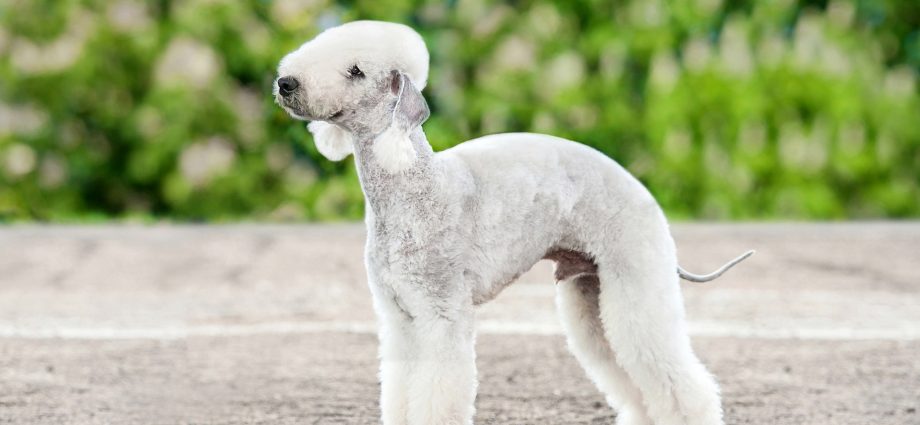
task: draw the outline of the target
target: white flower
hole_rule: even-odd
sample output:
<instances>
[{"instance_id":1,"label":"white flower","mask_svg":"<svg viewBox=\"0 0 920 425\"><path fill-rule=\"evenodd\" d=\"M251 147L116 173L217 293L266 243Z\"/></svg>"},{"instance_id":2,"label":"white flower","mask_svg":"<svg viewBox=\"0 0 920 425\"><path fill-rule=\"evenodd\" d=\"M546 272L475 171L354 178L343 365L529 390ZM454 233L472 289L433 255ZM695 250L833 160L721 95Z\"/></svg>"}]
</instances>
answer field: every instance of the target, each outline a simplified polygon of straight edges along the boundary
<instances>
[{"instance_id":1,"label":"white flower","mask_svg":"<svg viewBox=\"0 0 920 425\"><path fill-rule=\"evenodd\" d=\"M194 143L186 148L181 154L179 164L181 174L192 186L197 187L205 186L210 180L232 168L236 158L236 153L232 145L222 137L213 137L206 140Z\"/></svg>"},{"instance_id":2,"label":"white flower","mask_svg":"<svg viewBox=\"0 0 920 425\"><path fill-rule=\"evenodd\" d=\"M673 128L668 131L664 139L663 146L666 155L676 158L685 158L690 155L692 148L692 136L685 128Z\"/></svg>"},{"instance_id":3,"label":"white flower","mask_svg":"<svg viewBox=\"0 0 920 425\"><path fill-rule=\"evenodd\" d=\"M279 23L286 28L290 30L302 29L314 20L318 11L325 9L327 6L327 0L276 0L271 3L271 16L274 21Z\"/></svg>"},{"instance_id":4,"label":"white flower","mask_svg":"<svg viewBox=\"0 0 920 425\"><path fill-rule=\"evenodd\" d=\"M533 42L518 36L512 36L507 38L495 49L492 60L495 66L495 71L532 70L536 63L536 48Z\"/></svg>"},{"instance_id":5,"label":"white flower","mask_svg":"<svg viewBox=\"0 0 920 425\"><path fill-rule=\"evenodd\" d=\"M542 39L552 39L558 36L562 28L563 21L556 7L550 4L537 3L533 6L528 15L529 24L530 30Z\"/></svg>"},{"instance_id":6,"label":"white flower","mask_svg":"<svg viewBox=\"0 0 920 425\"><path fill-rule=\"evenodd\" d=\"M741 127L738 133L737 145L741 147L743 152L750 154L755 154L759 153L765 148L767 140L767 129L765 124L761 121L746 121Z\"/></svg>"},{"instance_id":7,"label":"white flower","mask_svg":"<svg viewBox=\"0 0 920 425\"><path fill-rule=\"evenodd\" d=\"M561 90L581 84L585 80L586 68L582 56L572 50L561 54L552 59L547 66L541 83L546 85L546 92L550 94L557 93Z\"/></svg>"},{"instance_id":8,"label":"white flower","mask_svg":"<svg viewBox=\"0 0 920 425\"><path fill-rule=\"evenodd\" d=\"M53 189L61 186L67 180L67 167L65 162L59 157L55 155L47 155L42 161L39 170L39 184L45 188Z\"/></svg>"},{"instance_id":9,"label":"white flower","mask_svg":"<svg viewBox=\"0 0 920 425\"><path fill-rule=\"evenodd\" d=\"M712 56L712 49L709 41L700 36L695 36L687 41L683 48L683 61L687 69L693 71L700 71L706 68L710 61Z\"/></svg>"},{"instance_id":10,"label":"white flower","mask_svg":"<svg viewBox=\"0 0 920 425\"><path fill-rule=\"evenodd\" d=\"M31 147L20 143L12 144L6 151L4 158L4 169L7 175L11 178L17 178L27 174L34 170L36 163L36 155L34 151Z\"/></svg>"},{"instance_id":11,"label":"white flower","mask_svg":"<svg viewBox=\"0 0 920 425\"><path fill-rule=\"evenodd\" d=\"M738 76L749 76L753 71L754 65L750 45L743 24L739 18L733 18L724 27L720 40L720 54L722 67L727 73Z\"/></svg>"},{"instance_id":12,"label":"white flower","mask_svg":"<svg viewBox=\"0 0 920 425\"><path fill-rule=\"evenodd\" d=\"M45 44L37 44L26 38L17 38L12 42L9 50L11 63L18 71L29 74L39 74L59 71L74 65L82 53L86 39L96 26L88 12L81 11L75 14L70 20L68 27L57 39Z\"/></svg>"},{"instance_id":13,"label":"white flower","mask_svg":"<svg viewBox=\"0 0 920 425\"><path fill-rule=\"evenodd\" d=\"M116 29L124 32L137 31L143 30L150 27L152 21L144 4L140 2L129 0L120 0L111 4L107 10L107 17L111 25Z\"/></svg>"},{"instance_id":14,"label":"white flower","mask_svg":"<svg viewBox=\"0 0 920 425\"><path fill-rule=\"evenodd\" d=\"M838 138L838 149L849 156L857 156L861 155L866 144L866 133L864 125L861 123L851 123L846 125L839 131Z\"/></svg>"},{"instance_id":15,"label":"white flower","mask_svg":"<svg viewBox=\"0 0 920 425\"><path fill-rule=\"evenodd\" d=\"M284 183L288 190L292 193L302 192L312 186L317 181L317 176L314 170L306 163L302 161L295 161L290 165L288 166L284 174Z\"/></svg>"},{"instance_id":16,"label":"white flower","mask_svg":"<svg viewBox=\"0 0 920 425\"><path fill-rule=\"evenodd\" d=\"M166 86L187 86L197 88L207 87L210 83L222 71L222 61L210 47L198 41L184 37L177 37L172 40L164 53L160 58L155 69L155 80L159 83Z\"/></svg>"},{"instance_id":17,"label":"white flower","mask_svg":"<svg viewBox=\"0 0 920 425\"><path fill-rule=\"evenodd\" d=\"M761 63L770 67L775 67L781 62L787 50L787 44L781 35L772 31L760 38L756 50L757 59Z\"/></svg>"},{"instance_id":18,"label":"white flower","mask_svg":"<svg viewBox=\"0 0 920 425\"><path fill-rule=\"evenodd\" d=\"M628 15L630 22L640 27L659 27L665 24L668 19L668 13L667 6L663 4L660 0L644 0L640 1L634 1L629 4L628 9Z\"/></svg>"},{"instance_id":19,"label":"white flower","mask_svg":"<svg viewBox=\"0 0 920 425\"><path fill-rule=\"evenodd\" d=\"M514 14L507 6L498 6L494 8L486 15L472 23L470 30L470 34L473 38L482 39L491 36L497 31L510 15Z\"/></svg>"},{"instance_id":20,"label":"white flower","mask_svg":"<svg viewBox=\"0 0 920 425\"><path fill-rule=\"evenodd\" d=\"M266 155L266 163L271 171L276 172L282 171L290 165L293 159L293 152L289 146L282 144L271 144L266 150L265 157Z\"/></svg>"},{"instance_id":21,"label":"white flower","mask_svg":"<svg viewBox=\"0 0 920 425\"><path fill-rule=\"evenodd\" d=\"M258 20L254 18L250 18L244 21L241 32L243 41L248 49L252 51L262 51L269 50L271 45L272 37L267 27Z\"/></svg>"},{"instance_id":22,"label":"white flower","mask_svg":"<svg viewBox=\"0 0 920 425\"><path fill-rule=\"evenodd\" d=\"M615 80L620 78L624 70L628 55L626 45L621 42L612 41L601 50L599 58L599 72L606 80Z\"/></svg>"},{"instance_id":23,"label":"white flower","mask_svg":"<svg viewBox=\"0 0 920 425\"><path fill-rule=\"evenodd\" d=\"M908 98L913 95L916 89L916 75L914 70L907 66L901 65L885 73L884 82L884 90L887 95L897 98Z\"/></svg>"},{"instance_id":24,"label":"white flower","mask_svg":"<svg viewBox=\"0 0 920 425\"><path fill-rule=\"evenodd\" d=\"M680 76L680 68L672 54L666 51L660 51L653 56L651 65L650 82L653 87L666 91L670 91L676 84Z\"/></svg>"},{"instance_id":25,"label":"white flower","mask_svg":"<svg viewBox=\"0 0 920 425\"><path fill-rule=\"evenodd\" d=\"M263 94L247 88L238 88L233 95L235 115L237 116L239 126L238 128L241 139L248 147L259 142L262 128Z\"/></svg>"},{"instance_id":26,"label":"white flower","mask_svg":"<svg viewBox=\"0 0 920 425\"><path fill-rule=\"evenodd\" d=\"M836 0L827 5L827 15L830 22L842 28L847 28L851 26L855 16L855 7L853 2L847 1Z\"/></svg>"},{"instance_id":27,"label":"white flower","mask_svg":"<svg viewBox=\"0 0 920 425\"><path fill-rule=\"evenodd\" d=\"M0 103L0 136L14 134L29 134L34 132L43 126L47 120L47 115L42 111L27 105L23 105L17 106Z\"/></svg>"},{"instance_id":28,"label":"white flower","mask_svg":"<svg viewBox=\"0 0 920 425\"><path fill-rule=\"evenodd\" d=\"M827 44L821 29L821 22L819 17L811 13L807 13L798 20L795 30L795 35L793 43L794 65L801 69L811 69L815 63L815 59L820 57L822 51Z\"/></svg>"}]
</instances>

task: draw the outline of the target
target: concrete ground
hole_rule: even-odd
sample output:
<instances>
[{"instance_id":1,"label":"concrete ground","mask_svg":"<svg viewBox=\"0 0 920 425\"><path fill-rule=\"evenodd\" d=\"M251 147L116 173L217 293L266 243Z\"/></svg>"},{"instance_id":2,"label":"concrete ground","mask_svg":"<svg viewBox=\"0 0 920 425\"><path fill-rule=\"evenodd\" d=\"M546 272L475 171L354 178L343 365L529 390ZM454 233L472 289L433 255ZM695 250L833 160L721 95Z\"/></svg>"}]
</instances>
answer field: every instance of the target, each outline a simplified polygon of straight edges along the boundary
<instances>
[{"instance_id":1,"label":"concrete ground","mask_svg":"<svg viewBox=\"0 0 920 425\"><path fill-rule=\"evenodd\" d=\"M374 321L361 260L363 229L357 225L307 226L240 226L0 227L0 423L31 424L377 424ZM728 424L920 424L920 223L852 223L848 224L678 224L673 227L683 267L700 273L714 268L750 247L759 253L712 284L683 284L695 349L722 385ZM480 311L478 424L611 424L614 416L565 347L553 306L554 287L549 265L542 263Z\"/></svg>"}]
</instances>

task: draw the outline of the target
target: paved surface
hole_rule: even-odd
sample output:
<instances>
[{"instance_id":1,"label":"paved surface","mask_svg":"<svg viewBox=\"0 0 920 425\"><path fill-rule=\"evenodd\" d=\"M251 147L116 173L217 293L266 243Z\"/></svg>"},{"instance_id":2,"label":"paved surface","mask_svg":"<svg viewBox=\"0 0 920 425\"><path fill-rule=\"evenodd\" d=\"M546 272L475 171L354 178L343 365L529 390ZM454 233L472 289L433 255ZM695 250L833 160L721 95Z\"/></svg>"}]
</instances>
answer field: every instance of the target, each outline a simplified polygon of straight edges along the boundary
<instances>
[{"instance_id":1,"label":"paved surface","mask_svg":"<svg viewBox=\"0 0 920 425\"><path fill-rule=\"evenodd\" d=\"M275 424L376 424L375 342L372 310L361 263L362 227L352 225L316 226L0 227L0 423L97 424L126 423ZM685 224L673 226L683 266L693 271L708 271L749 247L758 249L758 254L713 284L684 284L695 348L722 384L728 424L920 424L920 223L804 224L727 225ZM614 416L567 351L555 317L550 267L542 263L480 311L478 424L610 424Z\"/></svg>"}]
</instances>

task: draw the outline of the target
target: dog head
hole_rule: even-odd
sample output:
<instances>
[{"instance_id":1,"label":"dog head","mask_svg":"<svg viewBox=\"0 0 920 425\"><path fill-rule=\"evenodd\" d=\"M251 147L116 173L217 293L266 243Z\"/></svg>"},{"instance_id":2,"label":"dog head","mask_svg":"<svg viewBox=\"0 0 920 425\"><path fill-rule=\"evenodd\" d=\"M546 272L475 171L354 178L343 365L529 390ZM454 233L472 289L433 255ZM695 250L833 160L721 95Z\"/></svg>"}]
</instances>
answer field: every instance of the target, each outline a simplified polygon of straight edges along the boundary
<instances>
[{"instance_id":1,"label":"dog head","mask_svg":"<svg viewBox=\"0 0 920 425\"><path fill-rule=\"evenodd\" d=\"M320 152L330 160L341 160L352 152L356 136L368 136L380 142L408 140L408 134L428 117L428 108L420 92L426 84L429 58L425 43L415 31L405 25L372 21L356 21L328 29L284 57L278 66L278 78L273 86L276 102L294 118L312 121L309 126ZM396 143L396 147L405 151L405 146Z\"/></svg>"}]
</instances>

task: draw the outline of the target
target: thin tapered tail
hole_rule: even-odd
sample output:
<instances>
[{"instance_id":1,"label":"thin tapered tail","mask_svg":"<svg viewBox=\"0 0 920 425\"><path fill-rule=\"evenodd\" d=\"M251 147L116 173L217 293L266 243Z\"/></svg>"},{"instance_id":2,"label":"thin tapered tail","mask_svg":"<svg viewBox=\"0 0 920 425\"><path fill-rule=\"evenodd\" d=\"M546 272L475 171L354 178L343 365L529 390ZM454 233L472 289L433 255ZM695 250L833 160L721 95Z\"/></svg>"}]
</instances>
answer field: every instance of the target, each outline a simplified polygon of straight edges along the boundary
<instances>
[{"instance_id":1,"label":"thin tapered tail","mask_svg":"<svg viewBox=\"0 0 920 425\"><path fill-rule=\"evenodd\" d=\"M678 265L677 270L680 277L685 280L695 282L706 282L714 280L740 262L753 255L756 251L750 250L740 256L727 263L717 270L711 273L703 275L699 275L688 272Z\"/></svg>"}]
</instances>

